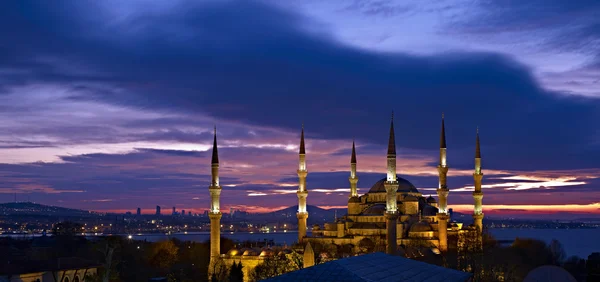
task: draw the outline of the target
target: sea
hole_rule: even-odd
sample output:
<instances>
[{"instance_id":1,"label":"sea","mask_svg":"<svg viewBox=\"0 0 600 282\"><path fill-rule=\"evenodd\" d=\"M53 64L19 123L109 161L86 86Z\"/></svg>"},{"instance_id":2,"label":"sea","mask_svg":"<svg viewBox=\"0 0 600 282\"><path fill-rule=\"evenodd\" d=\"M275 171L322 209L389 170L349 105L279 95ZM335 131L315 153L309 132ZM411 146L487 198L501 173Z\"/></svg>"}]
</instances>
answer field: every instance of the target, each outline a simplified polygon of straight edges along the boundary
<instances>
[{"instance_id":1,"label":"sea","mask_svg":"<svg viewBox=\"0 0 600 282\"><path fill-rule=\"evenodd\" d=\"M512 241L517 238L528 238L537 239L549 243L554 239L558 240L562 244L567 256L577 256L582 258L586 258L593 252L600 252L600 228L590 229L529 229L507 228L488 229L497 240L508 241ZM277 245L291 244L297 240L297 232L293 231L285 232L254 233L242 232L223 232L222 236L226 237L235 241L272 241ZM175 238L186 241L193 241L202 242L208 240L211 235L207 232L199 232L185 234L181 233L168 235L164 234L149 234L143 235L131 234L132 238L136 240L158 241L170 238Z\"/></svg>"},{"instance_id":2,"label":"sea","mask_svg":"<svg viewBox=\"0 0 600 282\"><path fill-rule=\"evenodd\" d=\"M492 235L498 240L507 241L511 241L517 238L529 238L541 240L548 243L554 239L558 240L562 244L567 256L577 256L583 258L587 258L592 252L600 252L600 228L590 229L530 229L508 228L494 228L489 230ZM291 244L297 240L297 232L293 231L281 232L266 233L258 232L253 233L249 232L222 232L222 236L226 237L235 241L271 241L278 245ZM210 236L209 232L187 232L189 233L157 234L120 234L134 240L144 240L153 242L175 238L184 241L188 241L203 242L209 240ZM5 234L0 236L23 237L23 235L7 235ZM104 235L88 235L88 237L105 236Z\"/></svg>"}]
</instances>

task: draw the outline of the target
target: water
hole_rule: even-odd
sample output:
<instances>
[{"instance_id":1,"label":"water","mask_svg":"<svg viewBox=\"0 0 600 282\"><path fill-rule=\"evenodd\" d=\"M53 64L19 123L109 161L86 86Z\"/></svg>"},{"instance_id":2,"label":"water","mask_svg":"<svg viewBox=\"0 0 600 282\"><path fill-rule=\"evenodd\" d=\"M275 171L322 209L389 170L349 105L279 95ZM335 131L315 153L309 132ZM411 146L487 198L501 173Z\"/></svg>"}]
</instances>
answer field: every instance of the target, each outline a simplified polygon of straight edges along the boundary
<instances>
[{"instance_id":1,"label":"water","mask_svg":"<svg viewBox=\"0 0 600 282\"><path fill-rule=\"evenodd\" d=\"M578 256L584 259L593 252L600 252L600 229L527 229L505 228L503 229L489 229L492 235L499 240L513 240L516 238L530 238L542 240L548 243L553 239L559 240L568 256ZM291 230L287 232L254 233L242 232L222 232L222 236L237 241L257 241L272 240L277 244L281 245L285 244L290 245L297 240L298 233ZM209 232L191 232L187 234L180 233L168 235L164 234L131 234L132 239L137 240L145 240L153 242L172 238L176 238L183 241L188 241L203 242L209 240L210 236ZM21 234L13 237L20 237L25 238ZM96 237L91 234L90 238Z\"/></svg>"},{"instance_id":2,"label":"water","mask_svg":"<svg viewBox=\"0 0 600 282\"><path fill-rule=\"evenodd\" d=\"M586 259L593 252L600 252L600 229L527 229L506 228L502 229L488 229L497 240L513 240L516 238L531 238L541 240L547 243L554 239L558 240L562 244L567 256L578 256Z\"/></svg>"},{"instance_id":3,"label":"water","mask_svg":"<svg viewBox=\"0 0 600 282\"><path fill-rule=\"evenodd\" d=\"M498 240L513 240L516 238L531 238L541 240L547 243L554 239L558 240L563 246L568 257L573 255L585 258L593 252L600 252L600 229L528 229L506 228L504 229L489 229L493 236ZM287 233L251 233L237 232L235 233L225 232L221 235L235 241L244 241L248 240L253 241L273 240L277 244L290 244L297 241L297 232L288 231ZM156 241L163 240L167 238L176 238L181 240L202 241L208 240L210 236L208 232L203 233L163 235L163 234L137 236L133 234L133 239L141 240Z\"/></svg>"}]
</instances>

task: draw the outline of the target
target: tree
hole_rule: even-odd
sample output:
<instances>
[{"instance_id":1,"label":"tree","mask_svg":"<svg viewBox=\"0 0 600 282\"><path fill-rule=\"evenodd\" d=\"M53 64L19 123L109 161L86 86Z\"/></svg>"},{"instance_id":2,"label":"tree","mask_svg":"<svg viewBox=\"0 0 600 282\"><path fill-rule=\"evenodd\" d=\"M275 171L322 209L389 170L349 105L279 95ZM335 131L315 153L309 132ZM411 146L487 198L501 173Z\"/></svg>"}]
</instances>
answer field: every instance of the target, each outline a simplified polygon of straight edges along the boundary
<instances>
[{"instance_id":1,"label":"tree","mask_svg":"<svg viewBox=\"0 0 600 282\"><path fill-rule=\"evenodd\" d=\"M214 282L227 281L228 276L228 272L229 270L223 259L219 258L215 258L211 263L212 263L209 267L211 271L211 276L210 278L211 282Z\"/></svg>"},{"instance_id":2,"label":"tree","mask_svg":"<svg viewBox=\"0 0 600 282\"><path fill-rule=\"evenodd\" d=\"M233 262L233 263L230 269L229 276L229 282L243 282L243 276L244 276L242 268L243 268L241 261L239 263Z\"/></svg>"},{"instance_id":3,"label":"tree","mask_svg":"<svg viewBox=\"0 0 600 282\"><path fill-rule=\"evenodd\" d=\"M284 255L273 255L275 256L268 257L260 264L256 266L250 275L250 281L259 281L278 276L288 272L294 271L300 269Z\"/></svg>"},{"instance_id":4,"label":"tree","mask_svg":"<svg viewBox=\"0 0 600 282\"><path fill-rule=\"evenodd\" d=\"M586 260L583 259L576 256L572 256L565 260L563 267L578 281L583 281L586 275L587 271L586 264Z\"/></svg>"},{"instance_id":5,"label":"tree","mask_svg":"<svg viewBox=\"0 0 600 282\"><path fill-rule=\"evenodd\" d=\"M147 258L150 265L160 270L165 274L173 264L177 261L178 248L171 239L165 241L161 241L153 244L150 249Z\"/></svg>"},{"instance_id":6,"label":"tree","mask_svg":"<svg viewBox=\"0 0 600 282\"><path fill-rule=\"evenodd\" d=\"M79 232L80 234L82 225L80 224L68 221L64 221L64 222L57 223L57 224L53 226L52 231L53 235L59 237L75 237Z\"/></svg>"},{"instance_id":7,"label":"tree","mask_svg":"<svg viewBox=\"0 0 600 282\"><path fill-rule=\"evenodd\" d=\"M552 264L559 266L562 265L566 257L566 253L561 243L554 239L550 242L549 247L550 254L551 256Z\"/></svg>"}]
</instances>

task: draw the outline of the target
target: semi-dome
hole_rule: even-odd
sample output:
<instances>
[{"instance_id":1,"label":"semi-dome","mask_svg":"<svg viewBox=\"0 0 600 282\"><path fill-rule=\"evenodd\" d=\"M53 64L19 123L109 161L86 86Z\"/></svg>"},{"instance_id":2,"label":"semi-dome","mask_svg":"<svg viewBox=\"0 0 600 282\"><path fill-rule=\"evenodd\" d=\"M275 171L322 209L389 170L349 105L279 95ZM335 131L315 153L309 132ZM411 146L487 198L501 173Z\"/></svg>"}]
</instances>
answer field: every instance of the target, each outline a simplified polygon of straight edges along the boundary
<instances>
[{"instance_id":1,"label":"semi-dome","mask_svg":"<svg viewBox=\"0 0 600 282\"><path fill-rule=\"evenodd\" d=\"M359 203L362 201L358 198L360 197L350 197L348 201L348 203Z\"/></svg>"},{"instance_id":2,"label":"semi-dome","mask_svg":"<svg viewBox=\"0 0 600 282\"><path fill-rule=\"evenodd\" d=\"M397 176L398 186L397 192L412 192L417 193L419 192L415 186L412 183L405 179ZM384 193L386 192L384 184L387 180L387 178L383 178L375 183L371 188L368 193Z\"/></svg>"},{"instance_id":3,"label":"semi-dome","mask_svg":"<svg viewBox=\"0 0 600 282\"><path fill-rule=\"evenodd\" d=\"M405 202L417 202L419 201L418 198L412 195L409 195L407 196L403 199Z\"/></svg>"},{"instance_id":4,"label":"semi-dome","mask_svg":"<svg viewBox=\"0 0 600 282\"><path fill-rule=\"evenodd\" d=\"M432 231L432 229L429 223L421 221L414 224L410 227L410 232L427 232Z\"/></svg>"},{"instance_id":5,"label":"semi-dome","mask_svg":"<svg viewBox=\"0 0 600 282\"><path fill-rule=\"evenodd\" d=\"M362 214L365 215L382 215L385 213L386 209L386 204L382 203L378 203L370 206L366 209L364 210Z\"/></svg>"}]
</instances>

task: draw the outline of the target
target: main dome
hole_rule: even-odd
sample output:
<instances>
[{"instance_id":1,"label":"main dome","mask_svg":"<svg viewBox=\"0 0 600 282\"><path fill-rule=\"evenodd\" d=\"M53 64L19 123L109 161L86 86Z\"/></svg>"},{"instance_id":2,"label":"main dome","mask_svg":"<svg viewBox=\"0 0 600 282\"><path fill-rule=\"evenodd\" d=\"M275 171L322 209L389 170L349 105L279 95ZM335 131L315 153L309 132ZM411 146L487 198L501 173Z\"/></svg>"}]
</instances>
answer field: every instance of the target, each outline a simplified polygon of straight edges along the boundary
<instances>
[{"instance_id":1,"label":"main dome","mask_svg":"<svg viewBox=\"0 0 600 282\"><path fill-rule=\"evenodd\" d=\"M415 186L407 180L403 178L397 176L398 186L397 192L412 192L417 193L419 192ZM370 189L368 193L384 193L386 192L384 184L385 183L387 179L383 178L375 183Z\"/></svg>"}]
</instances>

